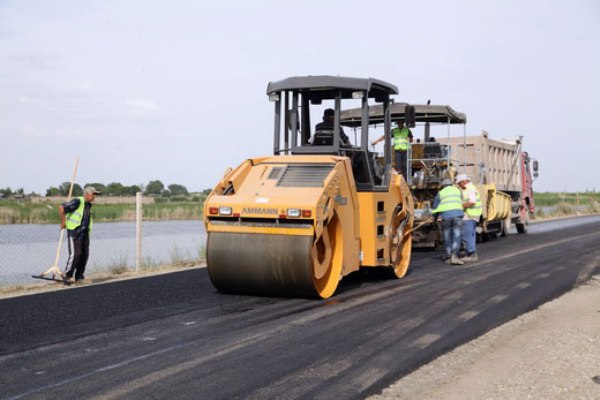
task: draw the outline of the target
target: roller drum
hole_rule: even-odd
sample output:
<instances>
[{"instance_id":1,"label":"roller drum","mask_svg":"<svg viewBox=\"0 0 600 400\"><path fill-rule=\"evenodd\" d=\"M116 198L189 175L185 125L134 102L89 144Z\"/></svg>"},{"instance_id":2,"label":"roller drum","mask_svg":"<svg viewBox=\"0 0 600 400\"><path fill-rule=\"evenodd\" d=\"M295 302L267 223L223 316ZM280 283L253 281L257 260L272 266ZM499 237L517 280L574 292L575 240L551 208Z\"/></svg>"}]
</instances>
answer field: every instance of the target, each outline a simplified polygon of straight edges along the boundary
<instances>
[{"instance_id":1,"label":"roller drum","mask_svg":"<svg viewBox=\"0 0 600 400\"><path fill-rule=\"evenodd\" d=\"M215 287L221 291L246 294L312 297L318 297L313 279L313 275L310 252L313 240L313 236L285 235L276 235L249 233L212 232L208 234L207 249L207 260L209 276Z\"/></svg>"}]
</instances>

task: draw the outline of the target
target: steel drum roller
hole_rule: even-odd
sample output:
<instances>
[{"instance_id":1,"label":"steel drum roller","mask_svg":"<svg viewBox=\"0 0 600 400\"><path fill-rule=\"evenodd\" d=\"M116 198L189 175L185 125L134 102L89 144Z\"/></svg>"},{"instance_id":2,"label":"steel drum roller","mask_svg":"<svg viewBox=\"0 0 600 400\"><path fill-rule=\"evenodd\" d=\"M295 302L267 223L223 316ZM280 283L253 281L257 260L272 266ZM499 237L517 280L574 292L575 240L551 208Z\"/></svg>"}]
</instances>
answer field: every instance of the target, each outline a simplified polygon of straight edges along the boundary
<instances>
[{"instance_id":1,"label":"steel drum roller","mask_svg":"<svg viewBox=\"0 0 600 400\"><path fill-rule=\"evenodd\" d=\"M215 286L221 291L242 293L246 294L318 297L314 282L310 252L313 240L313 236L285 235L276 235L249 233L234 233L212 232L208 234L207 251L207 260L209 276Z\"/></svg>"}]
</instances>

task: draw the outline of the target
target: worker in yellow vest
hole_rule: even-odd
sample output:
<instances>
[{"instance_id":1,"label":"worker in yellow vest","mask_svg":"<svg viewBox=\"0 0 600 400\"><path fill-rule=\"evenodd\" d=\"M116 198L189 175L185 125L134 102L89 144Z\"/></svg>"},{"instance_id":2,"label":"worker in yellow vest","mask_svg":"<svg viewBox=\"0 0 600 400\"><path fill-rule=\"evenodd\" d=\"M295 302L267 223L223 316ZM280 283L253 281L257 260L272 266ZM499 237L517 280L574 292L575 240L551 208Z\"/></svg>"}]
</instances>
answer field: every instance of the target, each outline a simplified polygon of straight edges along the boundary
<instances>
[{"instance_id":1,"label":"worker in yellow vest","mask_svg":"<svg viewBox=\"0 0 600 400\"><path fill-rule=\"evenodd\" d=\"M451 179L444 179L441 183L442 188L435 197L432 213L435 220L441 215L442 223L443 238L445 250L445 264L460 265L465 263L459 259L458 254L460 249L462 228L464 212L463 211L462 198L460 190L452 185Z\"/></svg>"},{"instance_id":2,"label":"worker in yellow vest","mask_svg":"<svg viewBox=\"0 0 600 400\"><path fill-rule=\"evenodd\" d=\"M465 174L459 174L455 180L461 189L463 205L465 212L462 231L462 236L465 243L466 256L461 259L465 262L473 262L478 260L478 256L476 248L476 228L482 213L480 193L469 177Z\"/></svg>"},{"instance_id":3,"label":"worker in yellow vest","mask_svg":"<svg viewBox=\"0 0 600 400\"><path fill-rule=\"evenodd\" d=\"M410 148L413 137L412 133L409 128L404 126L404 121L400 120L397 123L397 127L393 128L391 132L392 138L392 144L395 156L395 167L398 172L402 174L405 179L407 179L407 174L408 152ZM383 134L380 138L372 142L373 146L385 139Z\"/></svg>"},{"instance_id":4,"label":"worker in yellow vest","mask_svg":"<svg viewBox=\"0 0 600 400\"><path fill-rule=\"evenodd\" d=\"M77 197L59 206L59 213L61 221L61 229L67 229L68 246L69 254L66 267L66 277L70 281L75 277L75 283L83 283L86 264L89 256L89 252L90 236L93 224L91 212L92 203L97 195L102 193L91 186L88 186L84 189L82 197Z\"/></svg>"}]
</instances>

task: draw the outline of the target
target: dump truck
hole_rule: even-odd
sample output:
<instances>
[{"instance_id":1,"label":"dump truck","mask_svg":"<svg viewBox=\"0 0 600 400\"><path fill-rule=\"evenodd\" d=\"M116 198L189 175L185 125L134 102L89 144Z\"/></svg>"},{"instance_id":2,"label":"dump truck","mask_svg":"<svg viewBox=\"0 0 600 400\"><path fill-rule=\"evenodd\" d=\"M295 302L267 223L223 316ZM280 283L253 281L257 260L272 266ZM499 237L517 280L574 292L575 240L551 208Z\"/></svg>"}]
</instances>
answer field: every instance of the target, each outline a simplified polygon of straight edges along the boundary
<instances>
[{"instance_id":1,"label":"dump truck","mask_svg":"<svg viewBox=\"0 0 600 400\"><path fill-rule=\"evenodd\" d=\"M273 155L246 159L236 168L227 171L207 197L204 207L204 219L207 235L206 256L209 276L214 286L222 292L263 295L328 298L334 294L342 277L363 268L384 268L397 278L402 278L408 271L411 256L414 207L412 195L406 181L392 167L389 108L391 104L390 96L398 93L396 86L378 79L331 76L288 77L268 84L267 95L274 105ZM386 133L383 161L377 162L375 154L369 150L369 104L380 104L384 111L383 125ZM360 104L361 111L360 133L348 139L340 125L342 103ZM332 116L327 126L319 124L313 132L312 126L327 105Z\"/></svg>"},{"instance_id":2,"label":"dump truck","mask_svg":"<svg viewBox=\"0 0 600 400\"><path fill-rule=\"evenodd\" d=\"M478 188L482 199L482 216L479 226L483 235L496 234L507 235L513 223L518 233L527 233L529 222L535 210L533 186L533 181L539 174L539 162L530 156L528 152L522 151L523 136L495 140L490 138L486 131L482 131L478 136L453 137L440 139L441 143L448 146L450 150L450 157L459 160L460 172L467 174Z\"/></svg>"},{"instance_id":3,"label":"dump truck","mask_svg":"<svg viewBox=\"0 0 600 400\"><path fill-rule=\"evenodd\" d=\"M478 240L483 240L492 235L506 235L514 222L519 233L526 233L530 216L534 210L531 167L533 165L537 177L538 163L521 149L522 137L515 139L491 140L485 133L480 136L466 136L466 115L446 105L412 105L404 103L395 103L389 108L392 121L409 121L409 125L423 125L423 138L416 138L411 145L407 159L407 181L414 196L415 212L413 239L413 247L438 248L442 246L442 235L440 225L431 219L431 210L436 194L441 188L441 181L446 178L454 180L458 173L467 173L478 188L482 199L482 216L478 225ZM356 108L342 111L342 124L348 126L356 126L359 109ZM379 106L370 109L370 120L381 122L384 116L383 110ZM431 134L432 127L437 128L442 134L435 137ZM457 127L463 134L456 134Z\"/></svg>"}]
</instances>

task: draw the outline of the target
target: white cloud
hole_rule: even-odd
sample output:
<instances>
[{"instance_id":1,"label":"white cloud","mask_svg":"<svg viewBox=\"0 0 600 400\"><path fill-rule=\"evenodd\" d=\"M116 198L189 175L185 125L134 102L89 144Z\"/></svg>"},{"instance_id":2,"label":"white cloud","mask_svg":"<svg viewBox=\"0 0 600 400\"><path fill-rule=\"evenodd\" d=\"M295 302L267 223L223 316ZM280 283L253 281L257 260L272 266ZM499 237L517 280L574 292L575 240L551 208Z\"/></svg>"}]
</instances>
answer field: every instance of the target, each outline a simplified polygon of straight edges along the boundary
<instances>
[{"instance_id":1,"label":"white cloud","mask_svg":"<svg viewBox=\"0 0 600 400\"><path fill-rule=\"evenodd\" d=\"M93 88L93 86L92 85L88 83L83 82L76 85L75 86L73 91L75 92L84 93L88 93L92 92Z\"/></svg>"},{"instance_id":2,"label":"white cloud","mask_svg":"<svg viewBox=\"0 0 600 400\"><path fill-rule=\"evenodd\" d=\"M144 117L156 115L161 111L161 107L153 101L146 99L126 99L121 103L127 108L127 114L132 116L139 117Z\"/></svg>"}]
</instances>

